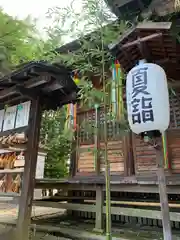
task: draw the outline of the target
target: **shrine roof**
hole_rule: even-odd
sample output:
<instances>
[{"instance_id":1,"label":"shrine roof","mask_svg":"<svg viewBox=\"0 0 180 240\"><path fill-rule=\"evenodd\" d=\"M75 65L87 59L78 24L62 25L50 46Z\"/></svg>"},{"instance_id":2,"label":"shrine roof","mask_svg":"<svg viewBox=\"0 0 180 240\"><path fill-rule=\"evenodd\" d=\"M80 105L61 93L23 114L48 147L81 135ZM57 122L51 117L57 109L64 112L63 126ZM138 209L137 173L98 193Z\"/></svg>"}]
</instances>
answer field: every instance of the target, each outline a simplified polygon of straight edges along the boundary
<instances>
[{"instance_id":1,"label":"shrine roof","mask_svg":"<svg viewBox=\"0 0 180 240\"><path fill-rule=\"evenodd\" d=\"M71 102L76 101L78 89L71 76L71 72L63 66L59 65L53 65L43 61L38 62L30 62L22 66L17 70L5 76L0 79L0 104L2 108L6 104L14 104L21 101L26 100L30 100L37 97L37 96L41 96L43 107L45 109L55 109Z\"/></svg>"},{"instance_id":2,"label":"shrine roof","mask_svg":"<svg viewBox=\"0 0 180 240\"><path fill-rule=\"evenodd\" d=\"M114 14L118 17L122 19L122 18L128 20L137 17L140 13L143 17L145 19L153 14L157 16L165 16L169 15L173 13L177 13L178 10L179 12L179 5L178 1L174 0L106 0L107 3L111 9Z\"/></svg>"},{"instance_id":3,"label":"shrine roof","mask_svg":"<svg viewBox=\"0 0 180 240\"><path fill-rule=\"evenodd\" d=\"M171 22L145 22L141 23L135 27L128 30L125 34L121 36L115 44L108 45L113 56L115 56L119 61L121 65L125 72L127 72L133 67L137 64L138 60L145 59L149 62L153 62L158 64L162 66L165 70L167 74L169 79L174 80L179 80L180 70L179 64L180 56L180 45L177 40L173 31L172 32L173 27Z\"/></svg>"}]
</instances>

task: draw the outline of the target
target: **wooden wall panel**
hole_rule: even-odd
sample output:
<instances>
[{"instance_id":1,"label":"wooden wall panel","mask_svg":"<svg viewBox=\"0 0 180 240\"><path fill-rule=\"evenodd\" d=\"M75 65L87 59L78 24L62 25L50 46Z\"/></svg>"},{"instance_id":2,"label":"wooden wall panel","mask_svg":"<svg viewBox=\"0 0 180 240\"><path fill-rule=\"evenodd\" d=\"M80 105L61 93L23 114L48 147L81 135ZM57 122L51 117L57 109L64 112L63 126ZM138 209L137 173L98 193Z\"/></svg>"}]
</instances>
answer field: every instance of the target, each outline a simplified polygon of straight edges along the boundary
<instances>
[{"instance_id":1,"label":"wooden wall panel","mask_svg":"<svg viewBox=\"0 0 180 240\"><path fill-rule=\"evenodd\" d=\"M169 160L172 170L172 172L180 172L180 106L180 95L178 92L174 94L170 93L170 124L169 128L167 132L168 156ZM138 174L149 171L154 171L157 169L156 162L156 158L154 149L143 141L139 136L135 135L133 135L133 148L135 163L135 173Z\"/></svg>"},{"instance_id":2,"label":"wooden wall panel","mask_svg":"<svg viewBox=\"0 0 180 240\"><path fill-rule=\"evenodd\" d=\"M134 146L135 166L135 170L137 175L146 171L155 171L156 169L156 158L154 149L150 146L149 146L141 140L139 136L134 136L133 143L134 141ZM172 174L173 173L180 173L180 129L169 129L167 132L168 155L169 160Z\"/></svg>"},{"instance_id":3,"label":"wooden wall panel","mask_svg":"<svg viewBox=\"0 0 180 240\"><path fill-rule=\"evenodd\" d=\"M135 168L135 173L138 174L149 171L154 171L157 169L156 160L155 150L150 146L143 141L139 136L135 135L133 135L133 143L134 147L133 152L134 150Z\"/></svg>"},{"instance_id":4,"label":"wooden wall panel","mask_svg":"<svg viewBox=\"0 0 180 240\"><path fill-rule=\"evenodd\" d=\"M92 145L83 145L79 147L77 157L78 157L77 162L77 173L94 173L95 171L95 167L94 150L94 144L90 144Z\"/></svg>"},{"instance_id":5,"label":"wooden wall panel","mask_svg":"<svg viewBox=\"0 0 180 240\"><path fill-rule=\"evenodd\" d=\"M172 173L180 173L180 129L176 129L178 130L169 130L168 133L168 148L169 154L168 154L170 159L171 165L171 169Z\"/></svg>"},{"instance_id":6,"label":"wooden wall panel","mask_svg":"<svg viewBox=\"0 0 180 240\"><path fill-rule=\"evenodd\" d=\"M78 114L78 121L79 129L78 134L77 149L79 153L77 155L77 175L87 175L87 173L95 174L97 173L95 167L96 166L95 159L95 133L96 135L95 128L96 122L95 115L95 111L96 110L92 109L87 111L80 111ZM120 123L112 121L108 118L107 128L108 148L108 158L110 162L110 168L111 174L117 173L118 174L124 174L124 170L125 166L124 162L123 143L122 136L120 129L121 128ZM104 108L100 106L99 112L98 135L98 139L100 146L99 153L100 169L100 173L103 173L105 169L104 158L104 150L103 152L104 146ZM107 112L109 112L109 107L107 107Z\"/></svg>"},{"instance_id":7,"label":"wooden wall panel","mask_svg":"<svg viewBox=\"0 0 180 240\"><path fill-rule=\"evenodd\" d=\"M95 174L95 151L94 144L90 145L84 145L80 146L78 151L77 168L77 175L81 175L89 173ZM124 173L124 159L122 146L122 141L110 141L112 142L108 142L108 158L110 165L111 174L115 173L122 174ZM100 164L100 170L102 174L105 170L104 155L104 145L102 142L100 145L100 160L99 158Z\"/></svg>"},{"instance_id":8,"label":"wooden wall panel","mask_svg":"<svg viewBox=\"0 0 180 240\"><path fill-rule=\"evenodd\" d=\"M110 165L110 170L112 175L113 173L114 172L118 172L119 174L123 174L124 172L124 163L123 146L122 141L109 141L108 144L108 158ZM104 145L102 142L100 145L101 149L100 154L100 171L103 173L105 170L104 153Z\"/></svg>"}]
</instances>

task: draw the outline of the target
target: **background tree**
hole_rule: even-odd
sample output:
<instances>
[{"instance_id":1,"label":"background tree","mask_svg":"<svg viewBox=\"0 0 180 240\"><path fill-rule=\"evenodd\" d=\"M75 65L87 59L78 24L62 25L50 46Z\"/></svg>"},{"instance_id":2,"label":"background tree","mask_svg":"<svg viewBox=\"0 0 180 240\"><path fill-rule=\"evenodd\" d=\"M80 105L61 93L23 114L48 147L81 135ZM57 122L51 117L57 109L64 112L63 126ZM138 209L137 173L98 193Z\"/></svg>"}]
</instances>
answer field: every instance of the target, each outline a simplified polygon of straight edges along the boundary
<instances>
[{"instance_id":1,"label":"background tree","mask_svg":"<svg viewBox=\"0 0 180 240\"><path fill-rule=\"evenodd\" d=\"M4 75L9 73L17 67L22 64L29 61L48 60L52 60L55 47L61 45L61 36L56 31L54 27L52 36L50 29L49 31L49 37L46 39L42 39L39 34L35 26L36 25L36 21L30 17L23 20L19 20L15 17L10 16L0 9L0 78ZM66 175L67 171L67 157L69 153L69 144L67 148L66 148L68 141L64 136L62 132L64 128L65 117L66 117L64 108L60 110L62 111L57 110L57 111L44 112L42 120L41 137L41 142L44 143L47 150L47 158L45 172L45 176L50 177L62 177Z\"/></svg>"},{"instance_id":2,"label":"background tree","mask_svg":"<svg viewBox=\"0 0 180 240\"><path fill-rule=\"evenodd\" d=\"M61 178L67 175L68 171L68 161L71 148L70 149L71 144L70 140L64 132L64 126L66 119L66 108L62 108L56 111L45 111L43 115L41 126L41 135L40 139L42 144L43 143L46 147L47 151L47 158L45 164L45 177L52 178Z\"/></svg>"},{"instance_id":3,"label":"background tree","mask_svg":"<svg viewBox=\"0 0 180 240\"><path fill-rule=\"evenodd\" d=\"M34 39L33 40L33 35L35 35L35 28L33 24L33 21L28 17L24 20L18 20L17 18L10 16L7 14L1 9L0 10L0 63L1 63L0 67L1 75L8 72L15 67L15 66L23 61L27 61L32 59L34 50L33 52L32 46L31 44Z\"/></svg>"}]
</instances>

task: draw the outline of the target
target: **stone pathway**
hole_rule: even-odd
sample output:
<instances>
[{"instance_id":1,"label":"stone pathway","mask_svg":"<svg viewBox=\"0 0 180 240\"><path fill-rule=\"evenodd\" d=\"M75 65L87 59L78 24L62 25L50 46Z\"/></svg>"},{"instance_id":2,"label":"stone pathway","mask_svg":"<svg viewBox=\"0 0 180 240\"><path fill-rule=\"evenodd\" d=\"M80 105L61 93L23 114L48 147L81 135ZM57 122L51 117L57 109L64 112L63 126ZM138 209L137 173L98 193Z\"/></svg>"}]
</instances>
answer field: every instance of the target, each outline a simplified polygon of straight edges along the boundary
<instances>
[{"instance_id":1,"label":"stone pathway","mask_svg":"<svg viewBox=\"0 0 180 240\"><path fill-rule=\"evenodd\" d=\"M1 224L6 223L8 224L9 223L15 222L17 220L18 212L18 206L16 205L0 203L0 222ZM61 209L50 208L44 207L33 207L32 212L32 217L38 217L36 218L46 215L63 214L65 210Z\"/></svg>"}]
</instances>

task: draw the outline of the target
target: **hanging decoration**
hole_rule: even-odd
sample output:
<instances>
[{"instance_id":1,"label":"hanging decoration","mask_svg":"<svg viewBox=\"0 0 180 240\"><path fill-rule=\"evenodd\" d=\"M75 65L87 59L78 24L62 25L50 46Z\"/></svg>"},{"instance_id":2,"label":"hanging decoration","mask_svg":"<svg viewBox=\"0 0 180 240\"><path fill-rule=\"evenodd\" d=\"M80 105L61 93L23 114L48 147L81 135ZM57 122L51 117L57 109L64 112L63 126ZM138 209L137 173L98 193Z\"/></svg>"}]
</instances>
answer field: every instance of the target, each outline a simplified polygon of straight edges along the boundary
<instances>
[{"instance_id":1,"label":"hanging decoration","mask_svg":"<svg viewBox=\"0 0 180 240\"><path fill-rule=\"evenodd\" d=\"M120 64L118 60L114 60L116 61L112 64L112 81L111 94L112 112L117 120L122 120L124 111L123 94L123 73Z\"/></svg>"},{"instance_id":2,"label":"hanging decoration","mask_svg":"<svg viewBox=\"0 0 180 240\"><path fill-rule=\"evenodd\" d=\"M163 132L162 135L163 150L164 156L164 168L166 169L170 169L170 165L168 157L167 141L167 137L166 132Z\"/></svg>"},{"instance_id":3,"label":"hanging decoration","mask_svg":"<svg viewBox=\"0 0 180 240\"><path fill-rule=\"evenodd\" d=\"M167 82L167 78L163 68L155 64L149 63L144 63L142 62L138 65L131 69L127 76L126 87L127 108L128 118L129 124L132 131L137 134L157 130L163 133L168 128L170 119L169 95Z\"/></svg>"},{"instance_id":4,"label":"hanging decoration","mask_svg":"<svg viewBox=\"0 0 180 240\"><path fill-rule=\"evenodd\" d=\"M77 120L76 122L77 116L77 104L73 104L71 103L67 105L67 111L66 120L67 118L66 123L66 128L76 130L77 124ZM76 85L78 85L80 83L80 79L78 78L78 74L76 70L73 74L73 79Z\"/></svg>"}]
</instances>

